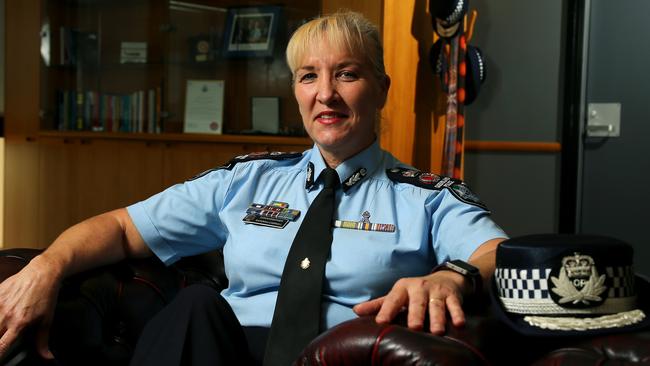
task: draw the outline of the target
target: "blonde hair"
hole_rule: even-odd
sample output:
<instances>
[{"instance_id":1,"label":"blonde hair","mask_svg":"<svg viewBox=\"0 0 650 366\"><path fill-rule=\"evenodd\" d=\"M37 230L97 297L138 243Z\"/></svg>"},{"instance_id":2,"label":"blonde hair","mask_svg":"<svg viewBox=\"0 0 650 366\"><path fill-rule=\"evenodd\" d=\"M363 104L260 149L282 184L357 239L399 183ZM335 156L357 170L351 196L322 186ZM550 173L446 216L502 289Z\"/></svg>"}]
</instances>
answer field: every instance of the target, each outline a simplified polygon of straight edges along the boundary
<instances>
[{"instance_id":1,"label":"blonde hair","mask_svg":"<svg viewBox=\"0 0 650 366\"><path fill-rule=\"evenodd\" d=\"M350 11L340 11L333 14L320 17L305 23L296 30L289 41L286 51L287 63L294 77L304 57L310 49L324 40L333 48L346 51L353 55L361 55L369 62L378 81L383 81L386 77L383 56L383 49L378 28L359 13Z\"/></svg>"}]
</instances>

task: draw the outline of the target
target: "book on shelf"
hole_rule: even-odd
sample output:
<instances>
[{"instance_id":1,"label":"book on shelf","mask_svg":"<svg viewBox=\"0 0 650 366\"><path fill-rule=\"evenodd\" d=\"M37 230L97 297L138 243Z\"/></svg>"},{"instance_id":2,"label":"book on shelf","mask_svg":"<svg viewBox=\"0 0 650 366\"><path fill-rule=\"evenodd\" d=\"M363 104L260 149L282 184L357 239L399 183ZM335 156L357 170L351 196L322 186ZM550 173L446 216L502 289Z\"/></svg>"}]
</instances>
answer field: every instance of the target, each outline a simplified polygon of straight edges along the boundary
<instances>
[{"instance_id":1,"label":"book on shelf","mask_svg":"<svg viewBox=\"0 0 650 366\"><path fill-rule=\"evenodd\" d=\"M154 88L146 90L140 90L127 94L103 93L93 90L82 91L72 90L56 90L56 96L55 127L61 131L73 131L155 133L161 132L160 93L162 88Z\"/></svg>"},{"instance_id":2,"label":"book on shelf","mask_svg":"<svg viewBox=\"0 0 650 366\"><path fill-rule=\"evenodd\" d=\"M66 124L67 128L71 130L75 130L77 125L76 126L77 114L77 104L76 91L73 90L68 92L69 96L67 99L68 105L68 109L70 114L68 118L66 119L67 123Z\"/></svg>"},{"instance_id":3,"label":"book on shelf","mask_svg":"<svg viewBox=\"0 0 650 366\"><path fill-rule=\"evenodd\" d=\"M112 132L114 131L113 115L114 104L113 95L104 95L102 99L102 104L106 107L102 111L103 113L101 119L104 125L105 131Z\"/></svg>"},{"instance_id":4,"label":"book on shelf","mask_svg":"<svg viewBox=\"0 0 650 366\"><path fill-rule=\"evenodd\" d=\"M90 105L91 125L91 131L99 132L103 130L100 117L102 113L102 108L103 106L99 98L99 94L95 91L89 91L88 95L90 99L91 107Z\"/></svg>"},{"instance_id":5,"label":"book on shelf","mask_svg":"<svg viewBox=\"0 0 650 366\"><path fill-rule=\"evenodd\" d=\"M78 90L75 97L76 102L75 117L75 125L77 130L84 130L85 120L84 120L86 116L84 112L85 108L84 93Z\"/></svg>"}]
</instances>

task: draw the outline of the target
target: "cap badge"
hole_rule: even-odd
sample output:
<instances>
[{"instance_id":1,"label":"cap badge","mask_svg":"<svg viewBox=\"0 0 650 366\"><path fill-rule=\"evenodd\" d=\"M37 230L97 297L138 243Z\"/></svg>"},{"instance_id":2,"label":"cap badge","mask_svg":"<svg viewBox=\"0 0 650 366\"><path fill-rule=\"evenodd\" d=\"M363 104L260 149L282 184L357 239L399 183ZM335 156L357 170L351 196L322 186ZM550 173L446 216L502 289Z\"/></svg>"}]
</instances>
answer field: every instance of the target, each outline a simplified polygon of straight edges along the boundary
<instances>
[{"instance_id":1,"label":"cap badge","mask_svg":"<svg viewBox=\"0 0 650 366\"><path fill-rule=\"evenodd\" d=\"M551 275L550 279L554 286L550 290L559 297L556 301L559 305L572 307L593 306L604 301L604 296L600 296L608 289L605 285L606 275L599 275L592 257L587 255L582 255L576 252L573 256L567 256L562 259L562 265L559 272L559 278Z\"/></svg>"},{"instance_id":2,"label":"cap badge","mask_svg":"<svg viewBox=\"0 0 650 366\"><path fill-rule=\"evenodd\" d=\"M307 166L306 179L305 188L309 190L314 184L314 164L310 162L309 162Z\"/></svg>"},{"instance_id":3,"label":"cap badge","mask_svg":"<svg viewBox=\"0 0 650 366\"><path fill-rule=\"evenodd\" d=\"M421 173L420 172L416 170L408 169L409 170L404 170L401 172L402 176L411 178L416 176ZM398 171L399 173L399 170Z\"/></svg>"},{"instance_id":4,"label":"cap badge","mask_svg":"<svg viewBox=\"0 0 650 366\"><path fill-rule=\"evenodd\" d=\"M343 191L346 191L352 187L360 181L367 174L367 170L364 168L360 168L349 177L343 182L342 187Z\"/></svg>"}]
</instances>

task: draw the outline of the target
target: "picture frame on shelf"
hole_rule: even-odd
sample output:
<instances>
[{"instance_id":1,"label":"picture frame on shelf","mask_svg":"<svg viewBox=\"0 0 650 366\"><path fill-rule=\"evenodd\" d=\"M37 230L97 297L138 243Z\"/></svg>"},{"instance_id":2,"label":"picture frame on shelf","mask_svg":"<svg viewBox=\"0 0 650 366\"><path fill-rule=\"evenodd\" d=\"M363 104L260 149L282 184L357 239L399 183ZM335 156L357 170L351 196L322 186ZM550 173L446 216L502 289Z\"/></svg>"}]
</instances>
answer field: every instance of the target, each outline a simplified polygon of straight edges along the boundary
<instances>
[{"instance_id":1,"label":"picture frame on shelf","mask_svg":"<svg viewBox=\"0 0 650 366\"><path fill-rule=\"evenodd\" d=\"M130 42L122 41L120 49L120 64L137 63L147 63L147 52L148 46L147 42Z\"/></svg>"},{"instance_id":2,"label":"picture frame on shelf","mask_svg":"<svg viewBox=\"0 0 650 366\"><path fill-rule=\"evenodd\" d=\"M220 51L220 36L214 32L202 33L188 38L190 61L194 63L203 63L215 61L219 55Z\"/></svg>"},{"instance_id":3,"label":"picture frame on shelf","mask_svg":"<svg viewBox=\"0 0 650 366\"><path fill-rule=\"evenodd\" d=\"M280 132L280 97L259 97L251 97L251 119L252 131L256 133L277 134Z\"/></svg>"},{"instance_id":4,"label":"picture frame on shelf","mask_svg":"<svg viewBox=\"0 0 650 366\"><path fill-rule=\"evenodd\" d=\"M260 6L256 7L243 7L229 8L227 15L224 42L223 53L225 57L267 57L273 55L278 26L282 12L282 6Z\"/></svg>"}]
</instances>

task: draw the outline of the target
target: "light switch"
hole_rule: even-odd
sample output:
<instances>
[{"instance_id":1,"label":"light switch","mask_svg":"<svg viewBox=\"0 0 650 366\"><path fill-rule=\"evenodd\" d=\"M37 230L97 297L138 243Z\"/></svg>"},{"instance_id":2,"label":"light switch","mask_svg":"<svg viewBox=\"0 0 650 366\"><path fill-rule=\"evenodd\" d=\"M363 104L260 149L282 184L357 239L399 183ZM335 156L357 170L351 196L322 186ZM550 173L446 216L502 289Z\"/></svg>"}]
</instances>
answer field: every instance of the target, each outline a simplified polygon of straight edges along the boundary
<instances>
[{"instance_id":1,"label":"light switch","mask_svg":"<svg viewBox=\"0 0 650 366\"><path fill-rule=\"evenodd\" d=\"M616 137L620 136L620 127L621 105L620 103L589 103L588 106L586 133L588 137Z\"/></svg>"}]
</instances>

